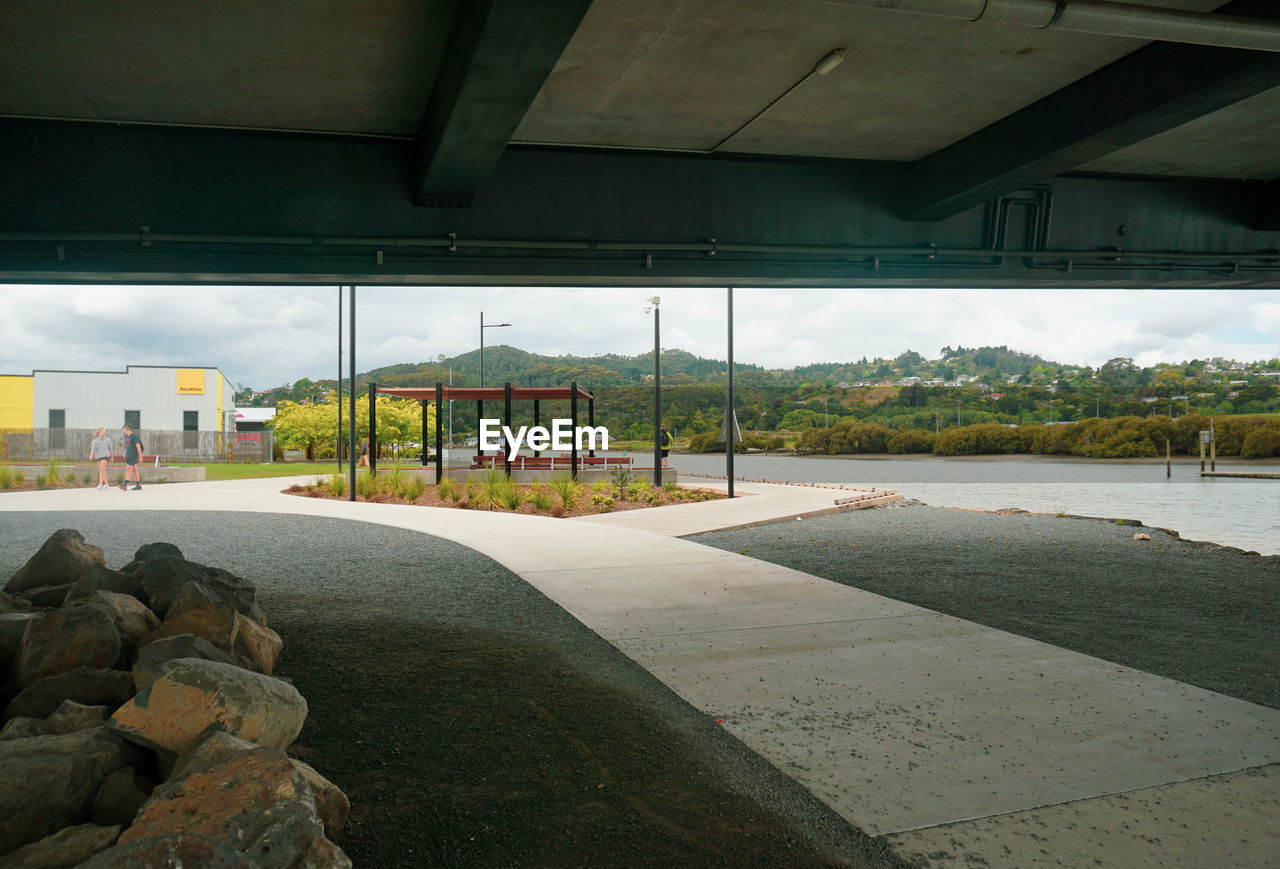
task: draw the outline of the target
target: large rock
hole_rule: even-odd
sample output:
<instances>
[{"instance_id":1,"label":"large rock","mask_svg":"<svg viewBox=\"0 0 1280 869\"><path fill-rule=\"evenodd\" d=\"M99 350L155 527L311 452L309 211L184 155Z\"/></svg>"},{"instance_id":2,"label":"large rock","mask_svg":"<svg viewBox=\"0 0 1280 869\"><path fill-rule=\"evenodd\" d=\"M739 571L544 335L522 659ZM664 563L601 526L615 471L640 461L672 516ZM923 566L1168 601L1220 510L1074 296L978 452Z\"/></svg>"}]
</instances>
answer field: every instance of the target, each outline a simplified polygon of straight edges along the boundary
<instances>
[{"instance_id":1,"label":"large rock","mask_svg":"<svg viewBox=\"0 0 1280 869\"><path fill-rule=\"evenodd\" d=\"M45 718L16 717L8 721L0 731L0 741L42 735L68 733L102 727L113 710L105 706L87 706L68 700L63 702L53 714Z\"/></svg>"},{"instance_id":2,"label":"large rock","mask_svg":"<svg viewBox=\"0 0 1280 869\"><path fill-rule=\"evenodd\" d=\"M92 819L95 823L107 826L116 825L127 827L131 825L136 814L154 790L156 784L140 774L132 767L123 767L109 773L96 794L92 809Z\"/></svg>"},{"instance_id":3,"label":"large rock","mask_svg":"<svg viewBox=\"0 0 1280 869\"><path fill-rule=\"evenodd\" d=\"M106 564L103 550L87 543L79 532L73 529L60 529L50 536L32 558L11 577L3 590L13 593L35 588L71 584L92 571L95 565L102 566Z\"/></svg>"},{"instance_id":4,"label":"large rock","mask_svg":"<svg viewBox=\"0 0 1280 869\"><path fill-rule=\"evenodd\" d=\"M4 681L10 671L13 661L16 656L23 635L29 622L39 616L38 612L22 611L24 612L0 613L0 681Z\"/></svg>"},{"instance_id":5,"label":"large rock","mask_svg":"<svg viewBox=\"0 0 1280 869\"><path fill-rule=\"evenodd\" d=\"M157 639L184 634L190 634L203 638L217 648L226 653L231 654L235 647L235 642L239 629L239 614L231 607L218 603L207 603L181 613L173 618L167 618L152 634L152 639Z\"/></svg>"},{"instance_id":6,"label":"large rock","mask_svg":"<svg viewBox=\"0 0 1280 869\"><path fill-rule=\"evenodd\" d=\"M185 752L178 757L166 781L175 781L188 775L209 770L224 763L233 755L239 752L259 748L256 744L222 731L210 730L199 735L192 743Z\"/></svg>"},{"instance_id":7,"label":"large rock","mask_svg":"<svg viewBox=\"0 0 1280 869\"><path fill-rule=\"evenodd\" d=\"M160 626L160 621L150 609L132 595L99 590L88 596L67 604L67 608L83 606L94 608L111 616L115 622L128 651L150 642L151 634Z\"/></svg>"},{"instance_id":8,"label":"large rock","mask_svg":"<svg viewBox=\"0 0 1280 869\"><path fill-rule=\"evenodd\" d=\"M63 584L54 586L43 586L24 590L18 593L21 599L26 600L31 606L39 608L54 608L62 606L74 584Z\"/></svg>"},{"instance_id":9,"label":"large rock","mask_svg":"<svg viewBox=\"0 0 1280 869\"><path fill-rule=\"evenodd\" d=\"M326 838L309 785L285 753L279 749L256 748L231 754L224 762L159 786L136 817L133 825L121 835L118 847L139 841L159 839L177 834L196 837L226 845L262 869L308 866L350 867L350 860Z\"/></svg>"},{"instance_id":10,"label":"large rock","mask_svg":"<svg viewBox=\"0 0 1280 869\"><path fill-rule=\"evenodd\" d=\"M227 845L191 835L174 834L169 836L121 843L97 854L79 865L78 869L175 869L180 866L195 869L257 869L255 864ZM308 869L307 864L299 864L297 869Z\"/></svg>"},{"instance_id":11,"label":"large rock","mask_svg":"<svg viewBox=\"0 0 1280 869\"><path fill-rule=\"evenodd\" d=\"M158 555L133 563L129 567L138 578L153 611L162 618L167 618L169 608L187 583L195 582L206 589L222 603L255 620L261 620L262 613L256 602L255 588L245 580L219 568L210 567L169 555Z\"/></svg>"},{"instance_id":12,"label":"large rock","mask_svg":"<svg viewBox=\"0 0 1280 869\"><path fill-rule=\"evenodd\" d=\"M236 615L238 627L235 636L232 650L235 655L252 661L261 672L270 676L284 644L278 634L269 628L238 613Z\"/></svg>"},{"instance_id":13,"label":"large rock","mask_svg":"<svg viewBox=\"0 0 1280 869\"><path fill-rule=\"evenodd\" d=\"M235 754L259 748L255 744L221 731L208 731L200 736L177 760L167 781L172 782L190 775L208 771L224 764ZM336 840L343 831L350 808L349 799L338 787L305 762L291 757L290 761L302 775L310 789L327 837Z\"/></svg>"},{"instance_id":14,"label":"large rock","mask_svg":"<svg viewBox=\"0 0 1280 869\"><path fill-rule=\"evenodd\" d=\"M97 566L73 583L66 596L66 603L79 599L90 597L98 590L130 595L146 604L145 595L137 576L129 576L102 566Z\"/></svg>"},{"instance_id":15,"label":"large rock","mask_svg":"<svg viewBox=\"0 0 1280 869\"><path fill-rule=\"evenodd\" d=\"M297 737L307 714L307 702L290 684L228 664L200 659L181 658L162 664L156 678L147 688L117 710L108 723L109 728L123 737L146 747L183 753L206 728L212 727L266 747L286 747Z\"/></svg>"},{"instance_id":16,"label":"large rock","mask_svg":"<svg viewBox=\"0 0 1280 869\"><path fill-rule=\"evenodd\" d=\"M106 706L114 710L131 698L135 693L133 675L126 671L100 669L78 668L68 672L38 680L19 693L4 710L4 720L16 717L45 718L57 710L64 701L71 700L86 706Z\"/></svg>"},{"instance_id":17,"label":"large rock","mask_svg":"<svg viewBox=\"0 0 1280 869\"><path fill-rule=\"evenodd\" d=\"M138 650L133 667L133 677L136 690L140 692L149 686L154 680L161 665L167 661L179 658L196 658L216 661L233 665L242 665L234 657L219 649L207 640L192 634L180 634L155 640L143 646Z\"/></svg>"},{"instance_id":18,"label":"large rock","mask_svg":"<svg viewBox=\"0 0 1280 869\"><path fill-rule=\"evenodd\" d=\"M132 574L139 572L144 562L163 557L170 557L182 560L186 559L177 545L165 542L153 542L142 546L136 550L133 560L121 569L121 573Z\"/></svg>"},{"instance_id":19,"label":"large rock","mask_svg":"<svg viewBox=\"0 0 1280 869\"><path fill-rule=\"evenodd\" d=\"M6 592L0 591L0 614L20 613L29 611L31 607L31 603L23 598L17 597Z\"/></svg>"},{"instance_id":20,"label":"large rock","mask_svg":"<svg viewBox=\"0 0 1280 869\"><path fill-rule=\"evenodd\" d=\"M327 837L335 842L341 838L350 809L350 801L343 791L305 762L295 758L289 758L303 776L310 788Z\"/></svg>"},{"instance_id":21,"label":"large rock","mask_svg":"<svg viewBox=\"0 0 1280 869\"><path fill-rule=\"evenodd\" d=\"M82 667L93 669L112 668L120 663L125 646L115 618L100 609L89 607L77 607L48 612L31 621L25 631L11 670L14 684L25 688L40 679Z\"/></svg>"},{"instance_id":22,"label":"large rock","mask_svg":"<svg viewBox=\"0 0 1280 869\"><path fill-rule=\"evenodd\" d=\"M88 818L96 794L109 772L132 763L135 751L123 740L101 727L67 734L37 736L0 742L0 817L0 855L24 845L39 840L66 826L79 823Z\"/></svg>"},{"instance_id":23,"label":"large rock","mask_svg":"<svg viewBox=\"0 0 1280 869\"><path fill-rule=\"evenodd\" d=\"M122 829L120 825L102 826L94 824L81 824L65 828L36 842L24 846L4 857L4 866L13 869L52 869L56 867L77 867L86 860L115 843Z\"/></svg>"}]
</instances>

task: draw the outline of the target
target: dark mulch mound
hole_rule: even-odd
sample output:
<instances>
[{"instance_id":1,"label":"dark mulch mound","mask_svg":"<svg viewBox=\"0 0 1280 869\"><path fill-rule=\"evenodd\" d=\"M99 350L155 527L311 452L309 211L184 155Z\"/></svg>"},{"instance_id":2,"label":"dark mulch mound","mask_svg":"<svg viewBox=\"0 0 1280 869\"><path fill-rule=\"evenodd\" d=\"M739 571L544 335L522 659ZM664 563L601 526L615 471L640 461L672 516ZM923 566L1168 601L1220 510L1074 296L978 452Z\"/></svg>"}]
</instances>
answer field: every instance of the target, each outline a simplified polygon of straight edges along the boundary
<instances>
[{"instance_id":1,"label":"dark mulch mound","mask_svg":"<svg viewBox=\"0 0 1280 869\"><path fill-rule=\"evenodd\" d=\"M696 542L746 554L855 587L1271 707L1280 709L1280 556L1264 556L1206 543L1184 541L1162 530L1104 520L1031 514L1004 515L905 505L695 536ZM1134 540L1134 533L1150 534L1150 540Z\"/></svg>"},{"instance_id":2,"label":"dark mulch mound","mask_svg":"<svg viewBox=\"0 0 1280 869\"><path fill-rule=\"evenodd\" d=\"M307 723L292 750L345 790L353 806L342 846L358 866L768 866L809 867L902 865L880 841L867 838L541 594L491 560L448 541L378 525L294 516L201 512L0 514L0 578L11 574L58 527L74 527L105 550L111 567L125 563L141 543L173 541L192 559L231 570L256 583L269 622L286 642L276 673L292 680L311 705Z\"/></svg>"}]
</instances>

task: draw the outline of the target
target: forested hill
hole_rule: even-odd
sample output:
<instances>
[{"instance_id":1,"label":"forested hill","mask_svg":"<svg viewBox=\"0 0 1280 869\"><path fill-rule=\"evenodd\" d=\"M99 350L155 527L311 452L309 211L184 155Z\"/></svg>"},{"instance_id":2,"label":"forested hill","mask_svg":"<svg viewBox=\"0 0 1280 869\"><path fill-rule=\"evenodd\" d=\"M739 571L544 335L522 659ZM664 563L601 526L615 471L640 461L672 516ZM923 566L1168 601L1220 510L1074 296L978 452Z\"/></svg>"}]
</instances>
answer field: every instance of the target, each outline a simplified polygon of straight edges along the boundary
<instances>
[{"instance_id":1,"label":"forested hill","mask_svg":"<svg viewBox=\"0 0 1280 869\"><path fill-rule=\"evenodd\" d=\"M588 389L641 384L652 377L653 369L652 353L629 356L610 354L590 357L540 355L505 345L484 348L484 377L486 386L498 386L508 381L524 386L542 386L565 385L576 380ZM359 379L389 386L422 386L449 381L450 369L456 385L479 385L480 352L476 350L437 362L408 363L378 368L361 375ZM726 362L702 358L683 350L663 350L662 371L664 383L689 383L713 381L726 377ZM764 371L758 365L740 364L736 366L737 373Z\"/></svg>"},{"instance_id":2,"label":"forested hill","mask_svg":"<svg viewBox=\"0 0 1280 869\"><path fill-rule=\"evenodd\" d=\"M982 376L1003 381L1009 377L1052 373L1064 367L1037 356L1000 347L944 348L939 358L932 361L909 349L894 359L863 358L855 362L814 363L789 369L768 369L750 363L736 362L735 376L743 386L836 386L843 382L896 380L907 377L948 380L961 375ZM485 384L493 387L509 381L526 386L566 385L575 380L588 389L643 385L652 379L653 363L651 352L630 356L611 354L590 357L540 355L503 344L485 348ZM479 385L480 352L476 350L437 362L399 363L359 374L358 387L370 381L387 386L428 386L452 380L455 385ZM722 383L727 373L724 360L707 359L679 349L663 350L662 371L664 385L676 386L699 383ZM296 401L319 398L336 384L332 378L302 379L294 383L256 393L251 404L270 407L282 398Z\"/></svg>"}]
</instances>

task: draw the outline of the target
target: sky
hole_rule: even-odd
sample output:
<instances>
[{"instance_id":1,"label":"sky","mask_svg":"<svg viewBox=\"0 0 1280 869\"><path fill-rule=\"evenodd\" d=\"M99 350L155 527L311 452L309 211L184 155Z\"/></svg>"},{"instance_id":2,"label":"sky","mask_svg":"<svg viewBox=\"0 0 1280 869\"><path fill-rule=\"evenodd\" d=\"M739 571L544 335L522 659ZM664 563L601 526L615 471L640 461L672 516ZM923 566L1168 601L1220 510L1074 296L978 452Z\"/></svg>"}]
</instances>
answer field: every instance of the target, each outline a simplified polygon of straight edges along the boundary
<instances>
[{"instance_id":1,"label":"sky","mask_svg":"<svg viewBox=\"0 0 1280 869\"><path fill-rule=\"evenodd\" d=\"M895 356L909 349L935 359L943 346L1003 345L1065 364L1097 366L1114 357L1132 357L1140 366L1218 356L1252 362L1280 356L1280 290L1204 291L1065 290L739 289L735 291L735 361L772 368ZM26 286L0 286L0 374L28 374L35 369L122 370L127 365L217 366L235 384L259 389L337 375L337 287L218 287ZM661 296L662 346L722 360L726 354L726 292L722 289L400 288L357 288L357 369L363 371L393 363L429 361L477 349L480 319L511 326L485 330L485 345L507 344L547 355L637 354L653 350L653 319L644 310L648 296Z\"/></svg>"}]
</instances>

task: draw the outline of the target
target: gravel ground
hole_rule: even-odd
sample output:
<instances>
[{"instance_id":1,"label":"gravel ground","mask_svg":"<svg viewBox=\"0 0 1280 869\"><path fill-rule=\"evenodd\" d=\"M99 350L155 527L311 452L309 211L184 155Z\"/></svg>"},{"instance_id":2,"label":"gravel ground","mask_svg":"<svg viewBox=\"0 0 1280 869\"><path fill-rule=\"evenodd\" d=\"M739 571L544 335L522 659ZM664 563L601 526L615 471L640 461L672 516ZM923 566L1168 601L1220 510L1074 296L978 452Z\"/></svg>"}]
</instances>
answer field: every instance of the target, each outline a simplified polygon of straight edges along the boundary
<instances>
[{"instance_id":1,"label":"gravel ground","mask_svg":"<svg viewBox=\"0 0 1280 869\"><path fill-rule=\"evenodd\" d=\"M353 805L343 846L358 866L898 866L883 844L863 835L525 582L487 558L449 541L378 525L292 516L209 512L83 513L0 513L0 580L12 575L56 528L71 527L105 550L109 567L121 567L143 542L172 541L191 559L230 570L256 583L269 622L286 641L277 674L292 679L311 705L307 723L292 750L344 788Z\"/></svg>"},{"instance_id":2,"label":"gravel ground","mask_svg":"<svg viewBox=\"0 0 1280 869\"><path fill-rule=\"evenodd\" d=\"M905 502L888 507L692 536L691 540L786 566L855 587L1271 707L1280 709L1280 556L1264 556L1206 543L1184 541L1165 531L1102 520L1045 515L976 513ZM1132 539L1139 532L1150 534L1150 542Z\"/></svg>"}]
</instances>

